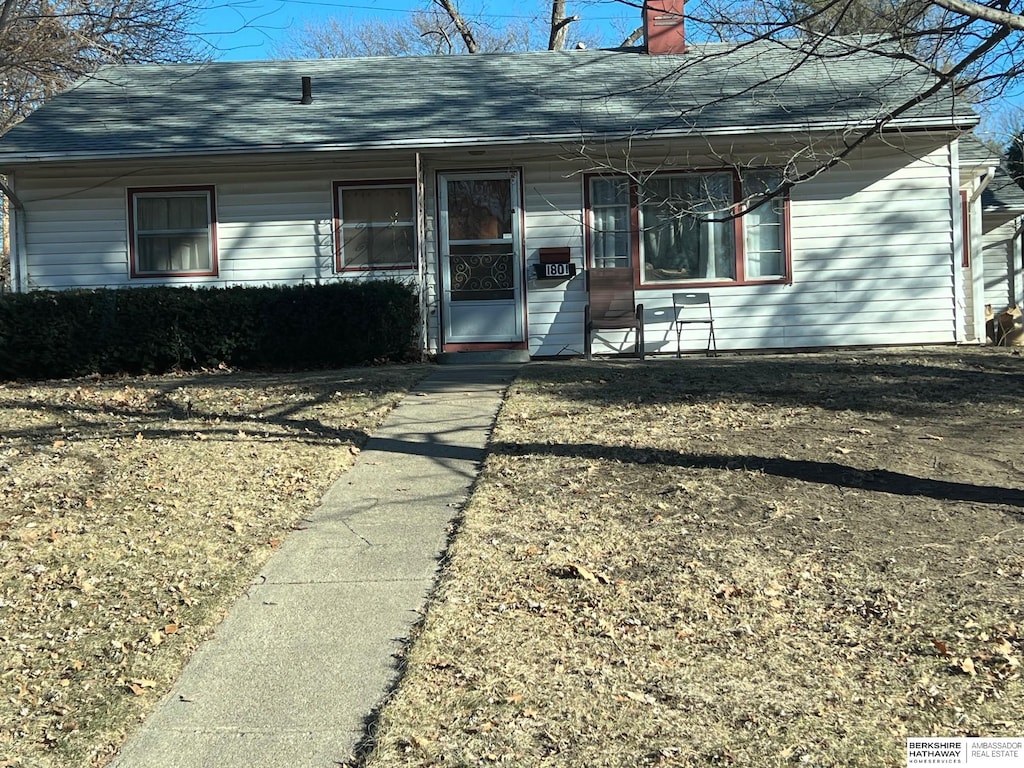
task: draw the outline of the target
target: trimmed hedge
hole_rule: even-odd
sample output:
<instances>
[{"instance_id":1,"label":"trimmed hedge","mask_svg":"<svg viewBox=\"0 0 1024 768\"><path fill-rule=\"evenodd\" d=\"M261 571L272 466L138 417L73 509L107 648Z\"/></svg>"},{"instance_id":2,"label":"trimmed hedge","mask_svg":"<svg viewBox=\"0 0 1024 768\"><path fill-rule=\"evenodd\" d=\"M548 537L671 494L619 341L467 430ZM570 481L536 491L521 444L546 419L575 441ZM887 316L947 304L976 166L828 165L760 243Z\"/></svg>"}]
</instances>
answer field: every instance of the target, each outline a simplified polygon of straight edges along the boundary
<instances>
[{"instance_id":1,"label":"trimmed hedge","mask_svg":"<svg viewBox=\"0 0 1024 768\"><path fill-rule=\"evenodd\" d=\"M414 353L420 308L413 288L397 282L380 281L283 287L179 288L165 287L76 291L38 291L0 296L0 378L59 378L100 373L161 373L169 370L214 367L222 363L232 367L290 369L333 367L407 359Z\"/></svg>"}]
</instances>

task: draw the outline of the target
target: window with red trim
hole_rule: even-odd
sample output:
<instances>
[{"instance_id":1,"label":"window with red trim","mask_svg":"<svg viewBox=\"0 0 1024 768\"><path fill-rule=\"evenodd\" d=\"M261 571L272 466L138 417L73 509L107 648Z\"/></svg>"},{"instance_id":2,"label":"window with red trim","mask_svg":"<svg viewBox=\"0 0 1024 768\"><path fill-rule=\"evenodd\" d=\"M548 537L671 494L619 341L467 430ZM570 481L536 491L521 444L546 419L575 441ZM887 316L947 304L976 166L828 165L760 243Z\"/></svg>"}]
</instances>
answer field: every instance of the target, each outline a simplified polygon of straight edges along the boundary
<instances>
[{"instance_id":1,"label":"window with red trim","mask_svg":"<svg viewBox=\"0 0 1024 768\"><path fill-rule=\"evenodd\" d=\"M336 238L336 265L338 270L413 269L416 265L415 184L403 183L335 184Z\"/></svg>"},{"instance_id":2,"label":"window with red trim","mask_svg":"<svg viewBox=\"0 0 1024 768\"><path fill-rule=\"evenodd\" d=\"M637 263L641 285L783 281L787 279L786 200L781 195L769 196L782 183L781 175L774 170L746 172L740 177L731 172L653 173L642 182L622 176L597 176L589 178L588 193L590 262L595 267L625 267Z\"/></svg>"},{"instance_id":3,"label":"window with red trim","mask_svg":"<svg viewBox=\"0 0 1024 768\"><path fill-rule=\"evenodd\" d=\"M218 272L215 193L213 186L191 186L187 187L128 189L128 212L132 277L191 276L216 276Z\"/></svg>"}]
</instances>

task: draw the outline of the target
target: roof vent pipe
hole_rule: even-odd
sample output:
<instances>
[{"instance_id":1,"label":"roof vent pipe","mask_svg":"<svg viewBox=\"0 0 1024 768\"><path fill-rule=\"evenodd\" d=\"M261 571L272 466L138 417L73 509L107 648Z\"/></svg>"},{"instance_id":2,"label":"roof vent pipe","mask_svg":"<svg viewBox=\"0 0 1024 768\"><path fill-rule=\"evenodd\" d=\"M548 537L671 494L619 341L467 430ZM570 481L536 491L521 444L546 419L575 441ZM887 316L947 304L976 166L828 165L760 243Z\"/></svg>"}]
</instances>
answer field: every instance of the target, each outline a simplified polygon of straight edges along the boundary
<instances>
[{"instance_id":1,"label":"roof vent pipe","mask_svg":"<svg viewBox=\"0 0 1024 768\"><path fill-rule=\"evenodd\" d=\"M304 76L301 78L302 88L302 93L301 104L306 105L313 103L312 88L312 79L308 76Z\"/></svg>"}]
</instances>

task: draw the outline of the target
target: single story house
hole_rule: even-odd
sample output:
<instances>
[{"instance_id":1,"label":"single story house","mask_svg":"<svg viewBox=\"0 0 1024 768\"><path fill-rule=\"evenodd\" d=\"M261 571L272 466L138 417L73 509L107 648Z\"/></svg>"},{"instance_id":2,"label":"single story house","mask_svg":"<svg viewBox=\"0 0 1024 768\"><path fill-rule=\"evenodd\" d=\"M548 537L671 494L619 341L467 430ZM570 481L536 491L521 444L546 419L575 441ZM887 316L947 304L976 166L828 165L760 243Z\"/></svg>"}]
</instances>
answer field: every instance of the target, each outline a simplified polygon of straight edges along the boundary
<instances>
[{"instance_id":1,"label":"single story house","mask_svg":"<svg viewBox=\"0 0 1024 768\"><path fill-rule=\"evenodd\" d=\"M637 301L647 309L646 353L676 353L677 339L666 312L676 291L698 289L711 295L720 350L984 342L984 308L998 284L1007 304L1020 300L1018 209L1000 211L992 239L981 225L996 158L961 154L961 138L979 121L969 105L945 87L889 120L890 111L938 82L928 67L866 50L854 40L690 44L685 38L681 1L645 13L648 38L636 48L424 57L108 66L53 99L0 139L0 167L13 205L12 278L15 290L182 285L211 287L387 278L412 282L422 298L422 349L436 353L494 352L519 356L571 356L583 353L588 269L631 268ZM631 344L626 331L599 331L594 352L624 352ZM697 327L682 347L702 347Z\"/></svg>"}]
</instances>

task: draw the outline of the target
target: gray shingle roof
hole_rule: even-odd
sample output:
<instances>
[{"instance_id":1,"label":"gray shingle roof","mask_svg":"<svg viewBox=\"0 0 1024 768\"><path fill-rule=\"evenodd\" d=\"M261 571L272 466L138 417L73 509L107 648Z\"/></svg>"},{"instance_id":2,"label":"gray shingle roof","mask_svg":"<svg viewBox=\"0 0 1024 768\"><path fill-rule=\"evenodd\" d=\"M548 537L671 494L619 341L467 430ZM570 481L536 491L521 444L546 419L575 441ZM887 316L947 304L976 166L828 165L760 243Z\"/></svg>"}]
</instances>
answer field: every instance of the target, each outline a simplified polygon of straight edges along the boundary
<instances>
[{"instance_id":1,"label":"gray shingle roof","mask_svg":"<svg viewBox=\"0 0 1024 768\"><path fill-rule=\"evenodd\" d=\"M997 169L992 181L984 190L981 198L983 211L987 213L1024 213L1024 189L1013 180L1006 168L1001 166Z\"/></svg>"},{"instance_id":2,"label":"gray shingle roof","mask_svg":"<svg viewBox=\"0 0 1024 768\"><path fill-rule=\"evenodd\" d=\"M686 55L650 56L636 49L294 61L219 62L197 65L108 66L52 100L0 140L0 167L34 159L133 157L285 150L292 151L406 146L413 147L568 140L585 136L597 138L820 128L870 123L934 81L927 70L905 61L841 47L794 70L803 53L780 44L763 41L741 46L721 44L694 45ZM948 96L932 98L901 116L897 125L971 125L977 119L966 103L949 104ZM314 104L300 105L301 76L312 77Z\"/></svg>"},{"instance_id":3,"label":"gray shingle roof","mask_svg":"<svg viewBox=\"0 0 1024 768\"><path fill-rule=\"evenodd\" d=\"M959 138L959 157L961 166L986 166L995 168L993 179L984 189L981 197L982 209L984 213L1013 214L1024 213L1024 189L1011 178L1004 159L998 151L992 149L973 134L965 134Z\"/></svg>"},{"instance_id":4,"label":"gray shingle roof","mask_svg":"<svg viewBox=\"0 0 1024 768\"><path fill-rule=\"evenodd\" d=\"M983 142L974 134L964 134L959 141L959 157L961 165L982 165L986 166L999 165L1001 158L1001 153L992 149Z\"/></svg>"}]
</instances>

